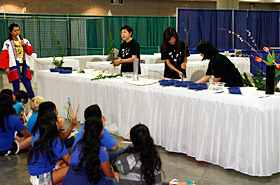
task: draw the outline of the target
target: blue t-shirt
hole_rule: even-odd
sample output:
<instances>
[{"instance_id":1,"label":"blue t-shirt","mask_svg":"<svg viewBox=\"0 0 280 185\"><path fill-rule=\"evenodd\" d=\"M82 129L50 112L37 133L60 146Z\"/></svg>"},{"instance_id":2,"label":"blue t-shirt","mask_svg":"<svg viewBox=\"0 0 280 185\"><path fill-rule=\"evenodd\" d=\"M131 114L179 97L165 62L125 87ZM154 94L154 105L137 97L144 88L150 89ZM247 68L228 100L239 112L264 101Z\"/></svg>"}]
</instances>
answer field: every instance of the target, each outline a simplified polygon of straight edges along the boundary
<instances>
[{"instance_id":1,"label":"blue t-shirt","mask_svg":"<svg viewBox=\"0 0 280 185\"><path fill-rule=\"evenodd\" d=\"M32 135L31 144L32 148L34 145L35 141L37 141L40 137L40 133L38 129L36 133L34 134L36 135Z\"/></svg>"},{"instance_id":2,"label":"blue t-shirt","mask_svg":"<svg viewBox=\"0 0 280 185\"><path fill-rule=\"evenodd\" d=\"M16 102L13 106L15 110L18 117L20 117L20 113L22 112L22 107L23 107L20 102L16 101Z\"/></svg>"},{"instance_id":3,"label":"blue t-shirt","mask_svg":"<svg viewBox=\"0 0 280 185\"><path fill-rule=\"evenodd\" d=\"M104 133L104 135L100 138L101 142L101 145L105 147L106 147L107 150L109 150L116 145L117 145L116 141L114 139L105 128L106 127L103 127ZM75 138L75 140L72 148L74 148L74 147L83 136L84 124L80 129Z\"/></svg>"},{"instance_id":4,"label":"blue t-shirt","mask_svg":"<svg viewBox=\"0 0 280 185\"><path fill-rule=\"evenodd\" d=\"M37 119L38 115L38 113L33 113L28 120L27 125L27 130L31 133L33 127Z\"/></svg>"},{"instance_id":5,"label":"blue t-shirt","mask_svg":"<svg viewBox=\"0 0 280 185\"><path fill-rule=\"evenodd\" d=\"M81 150L81 145L79 144L75 149L71 155L71 158L70 165L74 165L77 166L80 161L79 154L80 156ZM108 154L107 153L104 148L104 147L101 146L99 152L99 154L100 164L109 160ZM85 166L85 162L83 166L84 168Z\"/></svg>"},{"instance_id":6,"label":"blue t-shirt","mask_svg":"<svg viewBox=\"0 0 280 185\"><path fill-rule=\"evenodd\" d=\"M40 151L39 153L39 157L35 164L34 162L35 158L35 153L32 157L28 166L28 171L30 174L31 175L39 175L44 173L51 172L60 158L65 155L69 153L68 152L65 147L66 146L62 145L61 140L58 138L56 138L53 143L52 145L55 156L54 158L55 160L54 164L51 164L47 158L47 160L46 162L42 155Z\"/></svg>"},{"instance_id":7,"label":"blue t-shirt","mask_svg":"<svg viewBox=\"0 0 280 185\"><path fill-rule=\"evenodd\" d=\"M2 132L2 130L0 127L0 151L5 151L11 148L13 143L15 139L15 132L17 131L21 131L25 129L25 126L23 125L18 117L13 115L11 115L7 118L9 119L8 124L6 118L5 120L6 132Z\"/></svg>"}]
</instances>

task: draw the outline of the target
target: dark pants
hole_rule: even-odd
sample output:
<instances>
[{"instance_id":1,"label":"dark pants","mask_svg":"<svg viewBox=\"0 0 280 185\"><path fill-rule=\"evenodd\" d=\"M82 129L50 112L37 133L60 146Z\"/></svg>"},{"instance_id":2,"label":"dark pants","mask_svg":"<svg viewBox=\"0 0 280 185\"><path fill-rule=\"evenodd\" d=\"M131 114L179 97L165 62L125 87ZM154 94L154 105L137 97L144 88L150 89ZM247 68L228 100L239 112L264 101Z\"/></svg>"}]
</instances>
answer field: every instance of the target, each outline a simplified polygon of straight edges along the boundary
<instances>
[{"instance_id":1,"label":"dark pants","mask_svg":"<svg viewBox=\"0 0 280 185\"><path fill-rule=\"evenodd\" d=\"M25 87L30 100L35 96L31 85L31 80L27 78L20 78L22 79L18 79L13 81L12 82L14 93L15 95L20 89L20 80L24 85Z\"/></svg>"}]
</instances>

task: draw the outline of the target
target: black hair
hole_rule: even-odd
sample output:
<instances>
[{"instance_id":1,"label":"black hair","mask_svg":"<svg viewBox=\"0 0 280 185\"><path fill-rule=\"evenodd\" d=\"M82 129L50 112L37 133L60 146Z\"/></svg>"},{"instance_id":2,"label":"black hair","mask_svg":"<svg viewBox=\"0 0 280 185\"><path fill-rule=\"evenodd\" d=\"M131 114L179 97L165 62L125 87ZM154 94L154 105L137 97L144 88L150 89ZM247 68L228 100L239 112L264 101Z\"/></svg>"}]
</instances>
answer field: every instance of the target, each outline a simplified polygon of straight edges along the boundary
<instances>
[{"instance_id":1,"label":"black hair","mask_svg":"<svg viewBox=\"0 0 280 185\"><path fill-rule=\"evenodd\" d=\"M29 98L27 93L25 91L21 90L20 90L16 93L15 97L16 95L16 100L19 102L27 103Z\"/></svg>"},{"instance_id":2,"label":"black hair","mask_svg":"<svg viewBox=\"0 0 280 185\"><path fill-rule=\"evenodd\" d=\"M35 135L39 127L39 126L38 123L39 125L38 121L43 115L49 112L54 112L55 109L56 111L56 107L54 103L50 101L45 101L47 102L44 102L39 105L38 116L36 121L32 129L31 134L34 135Z\"/></svg>"},{"instance_id":3,"label":"black hair","mask_svg":"<svg viewBox=\"0 0 280 185\"><path fill-rule=\"evenodd\" d=\"M85 120L86 120L91 117L96 117L100 119L101 119L102 115L102 113L100 107L96 104L92 105L91 105L85 109L84 114L84 116Z\"/></svg>"},{"instance_id":4,"label":"black hair","mask_svg":"<svg viewBox=\"0 0 280 185\"><path fill-rule=\"evenodd\" d=\"M121 32L124 28L125 29L130 33L132 33L131 36L133 35L133 28L128 25L124 25L123 27L122 25Z\"/></svg>"},{"instance_id":5,"label":"black hair","mask_svg":"<svg viewBox=\"0 0 280 185\"><path fill-rule=\"evenodd\" d=\"M168 52L171 46L172 46L169 42L173 36L176 39L175 44L176 48L179 49L181 48L181 45L178 34L176 31L173 27L169 27L167 28L166 28L163 34L162 41L162 46L161 46L163 51L166 52Z\"/></svg>"},{"instance_id":6,"label":"black hair","mask_svg":"<svg viewBox=\"0 0 280 185\"><path fill-rule=\"evenodd\" d=\"M12 40L13 38L13 37L11 33L10 32L12 32L14 28L15 27L16 27L20 28L18 24L13 23L9 26L9 38L7 39ZM22 38L20 34L19 36L21 38Z\"/></svg>"},{"instance_id":7,"label":"black hair","mask_svg":"<svg viewBox=\"0 0 280 185\"><path fill-rule=\"evenodd\" d=\"M40 136L38 140L34 143L33 147L29 153L28 158L28 164L34 164L39 158L39 154L40 152L46 162L50 162L51 164L55 164L55 155L53 151L53 146L57 146L57 140L55 144L56 145L53 145L53 144L57 138L60 139L59 134L56 123L57 121L57 117L55 113L53 112L49 112L42 116L38 121L38 128ZM62 144L62 148L61 151L63 150L64 146L63 141L60 140ZM30 160L32 159L35 154L35 157L33 162Z\"/></svg>"},{"instance_id":8,"label":"black hair","mask_svg":"<svg viewBox=\"0 0 280 185\"><path fill-rule=\"evenodd\" d=\"M103 125L100 119L96 117L89 117L85 122L85 126L84 128L85 132L82 139L75 146L73 151L74 151L78 148L76 147L81 147L80 151L81 151L79 158L80 160L77 166L73 166L73 170L77 172L78 172L82 171L82 167L85 162L85 165L87 176L89 182L93 182L96 184L100 181L102 174L100 167L99 151L101 146L100 138L99 137L103 129Z\"/></svg>"},{"instance_id":9,"label":"black hair","mask_svg":"<svg viewBox=\"0 0 280 185\"><path fill-rule=\"evenodd\" d=\"M197 47L197 50L198 52L203 54L204 55L203 60L207 59L211 59L209 60L213 59L214 56L219 53L218 50L211 42L207 41L203 41L199 43Z\"/></svg>"},{"instance_id":10,"label":"black hair","mask_svg":"<svg viewBox=\"0 0 280 185\"><path fill-rule=\"evenodd\" d=\"M2 133L7 131L7 128L11 129L9 121L9 116L13 114L14 110L13 105L13 101L11 96L6 94L1 94L0 97L0 132ZM6 125L5 123L6 121Z\"/></svg>"},{"instance_id":11,"label":"black hair","mask_svg":"<svg viewBox=\"0 0 280 185\"><path fill-rule=\"evenodd\" d=\"M131 128L130 133L130 138L133 144L133 146L125 150L124 153L136 153L140 152L140 160L142 164L141 167L141 179L143 178L144 179L146 184L149 185L155 184L155 170L160 171L162 163L156 146L153 139L150 135L150 133L148 127L142 124L138 124Z\"/></svg>"},{"instance_id":12,"label":"black hair","mask_svg":"<svg viewBox=\"0 0 280 185\"><path fill-rule=\"evenodd\" d=\"M1 93L0 94L6 94L11 96L12 98L13 92L11 89L5 89L1 90Z\"/></svg>"}]
</instances>

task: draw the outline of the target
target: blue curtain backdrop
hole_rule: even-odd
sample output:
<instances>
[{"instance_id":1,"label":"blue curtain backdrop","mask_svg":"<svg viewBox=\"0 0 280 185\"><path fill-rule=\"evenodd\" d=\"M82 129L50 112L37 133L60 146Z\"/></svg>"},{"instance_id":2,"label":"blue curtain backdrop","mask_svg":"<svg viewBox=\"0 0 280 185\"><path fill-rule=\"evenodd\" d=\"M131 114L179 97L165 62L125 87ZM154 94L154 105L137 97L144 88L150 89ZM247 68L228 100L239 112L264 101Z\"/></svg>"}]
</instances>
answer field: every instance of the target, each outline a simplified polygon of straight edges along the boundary
<instances>
[{"instance_id":1,"label":"blue curtain backdrop","mask_svg":"<svg viewBox=\"0 0 280 185\"><path fill-rule=\"evenodd\" d=\"M219 29L220 28L224 28L230 30L232 29L232 10L224 10L202 9L178 9L178 19L177 21L179 38L184 41L186 40L186 30L190 32L189 36L188 45L190 47L196 47L202 40L207 40L211 42L216 46L221 49L232 49L232 37L226 32Z\"/></svg>"},{"instance_id":2,"label":"blue curtain backdrop","mask_svg":"<svg viewBox=\"0 0 280 185\"><path fill-rule=\"evenodd\" d=\"M234 43L233 40L233 35L219 29L222 28L233 31L242 36L246 40L253 46L256 43L260 49L266 44L271 47L279 47L279 11L272 11L240 10L218 10L196 9L178 9L177 23L178 27L178 33L181 40L186 40L186 35L184 29L189 30L189 18L191 21L191 26L188 44L195 43L195 47L201 40L207 40L211 42L219 49L250 49L245 43L240 41L238 38L234 37ZM250 30L255 41L254 44L245 30Z\"/></svg>"}]
</instances>

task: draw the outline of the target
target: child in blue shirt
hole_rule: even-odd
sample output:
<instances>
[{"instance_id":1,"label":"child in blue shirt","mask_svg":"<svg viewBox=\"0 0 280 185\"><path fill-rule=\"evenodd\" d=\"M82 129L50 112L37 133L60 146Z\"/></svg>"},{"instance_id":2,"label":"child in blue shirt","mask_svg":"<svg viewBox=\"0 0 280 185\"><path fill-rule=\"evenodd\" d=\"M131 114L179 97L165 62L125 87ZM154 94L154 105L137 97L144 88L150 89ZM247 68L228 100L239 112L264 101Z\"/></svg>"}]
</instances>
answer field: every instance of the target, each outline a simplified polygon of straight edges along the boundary
<instances>
[{"instance_id":1,"label":"child in blue shirt","mask_svg":"<svg viewBox=\"0 0 280 185\"><path fill-rule=\"evenodd\" d=\"M56 184L62 182L65 176L68 169L68 165L64 166L59 169L54 170L57 162L62 158L65 163L69 165L71 158L69 154L59 136L58 128L58 123L56 114L54 112L50 112L43 115L38 121L39 139L35 142L33 147L28 156L28 171L30 174L30 180L32 184Z\"/></svg>"},{"instance_id":2,"label":"child in blue shirt","mask_svg":"<svg viewBox=\"0 0 280 185\"><path fill-rule=\"evenodd\" d=\"M0 155L5 155L5 156L13 154L17 154L20 150L30 147L31 138L31 134L27 131L17 116L13 115L14 109L13 111L13 106L12 97L9 95L5 94L1 94L0 97ZM15 131L19 131L24 137L15 139Z\"/></svg>"},{"instance_id":3,"label":"child in blue shirt","mask_svg":"<svg viewBox=\"0 0 280 185\"><path fill-rule=\"evenodd\" d=\"M114 139L108 132L105 128L103 128L104 132L103 137L102 135L100 139L101 141L101 146L105 147L109 156L109 159L110 163L121 153L124 151L124 148L120 147L119 146ZM102 113L100 108L97 104L87 107L84 113L84 116L85 120L93 116L99 118L102 122L104 127L106 120ZM84 124L80 129L76 136L73 146L74 147L77 143L83 136Z\"/></svg>"},{"instance_id":4,"label":"child in blue shirt","mask_svg":"<svg viewBox=\"0 0 280 185\"><path fill-rule=\"evenodd\" d=\"M38 116L39 106L41 103L45 102L45 99L44 98L40 96L37 96L33 98L32 99L30 102L30 107L33 112L29 119L28 118L27 126L27 130L31 133L33 127L36 121Z\"/></svg>"},{"instance_id":5,"label":"child in blue shirt","mask_svg":"<svg viewBox=\"0 0 280 185\"><path fill-rule=\"evenodd\" d=\"M104 132L103 127L101 120L95 117L91 117L86 120L83 132L85 133L82 138L78 142L74 148L71 157L70 165L62 185L114 185L118 184L117 180L114 176L119 177L114 171L110 164L108 159L108 155L103 147L101 146L100 139Z\"/></svg>"}]
</instances>

